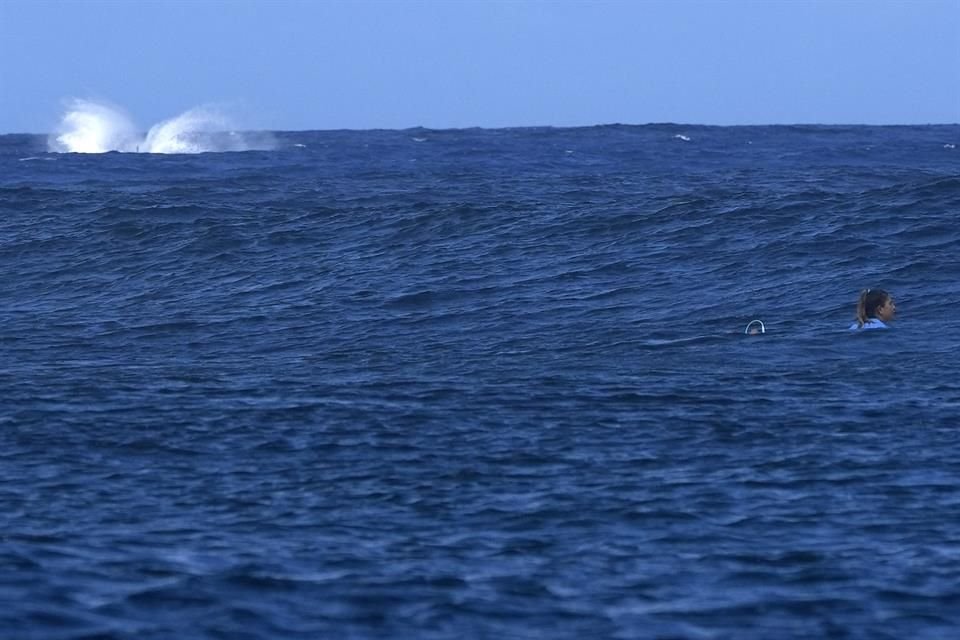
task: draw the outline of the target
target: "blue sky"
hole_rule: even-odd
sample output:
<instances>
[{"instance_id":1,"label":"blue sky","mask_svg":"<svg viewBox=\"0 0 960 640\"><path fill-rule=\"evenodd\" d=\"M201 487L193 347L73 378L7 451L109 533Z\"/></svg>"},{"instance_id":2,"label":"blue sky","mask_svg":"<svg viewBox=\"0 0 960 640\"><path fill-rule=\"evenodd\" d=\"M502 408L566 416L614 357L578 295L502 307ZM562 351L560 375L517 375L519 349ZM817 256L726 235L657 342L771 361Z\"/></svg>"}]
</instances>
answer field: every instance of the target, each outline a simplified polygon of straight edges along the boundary
<instances>
[{"instance_id":1,"label":"blue sky","mask_svg":"<svg viewBox=\"0 0 960 640\"><path fill-rule=\"evenodd\" d=\"M960 0L734 0L450 1L194 0L182 1L0 0L0 132L49 132L57 126L68 98L107 100L127 111L136 123L145 127L198 105L218 104L248 128L291 130L352 128L552 126L662 122L722 124L830 123L911 124L960 122Z\"/></svg>"}]
</instances>

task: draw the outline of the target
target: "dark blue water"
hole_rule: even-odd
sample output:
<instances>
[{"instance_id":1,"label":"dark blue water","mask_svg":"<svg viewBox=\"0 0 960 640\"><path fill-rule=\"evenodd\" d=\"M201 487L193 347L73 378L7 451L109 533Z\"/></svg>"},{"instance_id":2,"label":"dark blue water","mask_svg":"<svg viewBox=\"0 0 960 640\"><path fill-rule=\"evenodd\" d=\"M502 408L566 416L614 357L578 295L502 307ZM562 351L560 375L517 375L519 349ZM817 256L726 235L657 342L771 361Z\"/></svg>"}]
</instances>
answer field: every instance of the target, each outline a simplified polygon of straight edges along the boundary
<instances>
[{"instance_id":1,"label":"dark blue water","mask_svg":"<svg viewBox=\"0 0 960 640\"><path fill-rule=\"evenodd\" d=\"M280 133L275 151L186 155L47 153L44 137L0 135L0 638L281 638L948 638L960 625L960 127L662 127ZM858 291L883 286L897 299L898 319L891 331L849 335ZM766 322L765 336L742 334L754 317Z\"/></svg>"}]
</instances>

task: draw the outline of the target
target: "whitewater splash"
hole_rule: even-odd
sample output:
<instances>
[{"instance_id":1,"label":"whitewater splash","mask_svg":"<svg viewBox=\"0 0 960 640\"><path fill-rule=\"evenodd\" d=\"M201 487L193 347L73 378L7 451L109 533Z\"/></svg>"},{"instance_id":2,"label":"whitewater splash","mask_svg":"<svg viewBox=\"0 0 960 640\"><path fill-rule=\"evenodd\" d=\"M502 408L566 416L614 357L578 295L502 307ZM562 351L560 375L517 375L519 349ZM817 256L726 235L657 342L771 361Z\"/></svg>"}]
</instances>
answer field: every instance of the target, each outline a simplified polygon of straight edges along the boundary
<instances>
[{"instance_id":1,"label":"whitewater splash","mask_svg":"<svg viewBox=\"0 0 960 640\"><path fill-rule=\"evenodd\" d=\"M129 116L117 107L89 100L76 99L71 101L58 129L48 140L48 149L53 152L68 153L104 153L109 151L172 154L258 150L269 150L275 147L271 134L234 131L229 119L222 113L211 107L197 107L171 119L155 124L145 135L140 133Z\"/></svg>"}]
</instances>

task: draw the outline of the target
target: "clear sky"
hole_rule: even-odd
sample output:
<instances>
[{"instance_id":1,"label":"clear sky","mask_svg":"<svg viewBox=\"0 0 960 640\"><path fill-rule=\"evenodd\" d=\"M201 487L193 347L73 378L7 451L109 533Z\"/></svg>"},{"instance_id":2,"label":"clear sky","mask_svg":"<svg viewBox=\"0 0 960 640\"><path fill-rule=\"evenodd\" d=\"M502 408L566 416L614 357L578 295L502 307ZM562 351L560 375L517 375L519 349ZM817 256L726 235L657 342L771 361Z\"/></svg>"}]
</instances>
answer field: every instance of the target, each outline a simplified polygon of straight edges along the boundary
<instances>
[{"instance_id":1,"label":"clear sky","mask_svg":"<svg viewBox=\"0 0 960 640\"><path fill-rule=\"evenodd\" d=\"M49 132L59 124L66 98L105 99L127 111L136 124L146 126L202 104L222 105L249 128L286 130L433 127L571 126L610 123L758 124L805 123L923 124L960 122L960 0L510 0L220 0L0 0L0 132Z\"/></svg>"}]
</instances>

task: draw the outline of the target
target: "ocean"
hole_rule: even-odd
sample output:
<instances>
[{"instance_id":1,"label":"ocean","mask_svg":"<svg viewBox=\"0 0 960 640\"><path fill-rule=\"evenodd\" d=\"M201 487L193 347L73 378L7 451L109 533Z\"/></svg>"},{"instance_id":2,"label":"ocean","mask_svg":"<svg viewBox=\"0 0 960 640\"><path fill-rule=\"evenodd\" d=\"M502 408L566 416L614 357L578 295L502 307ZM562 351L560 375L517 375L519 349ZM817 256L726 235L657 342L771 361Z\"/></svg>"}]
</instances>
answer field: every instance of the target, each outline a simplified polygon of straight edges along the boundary
<instances>
[{"instance_id":1,"label":"ocean","mask_svg":"<svg viewBox=\"0 0 960 640\"><path fill-rule=\"evenodd\" d=\"M275 132L248 146L205 141L163 149L196 153L61 153L42 135L0 135L0 636L20 639L621 638L722 639L783 638L942 639L960 634L960 126L693 126L667 124L553 128ZM850 333L859 291L869 287L889 290L899 310L892 330ZM763 320L766 334L744 334L753 319Z\"/></svg>"}]
</instances>

